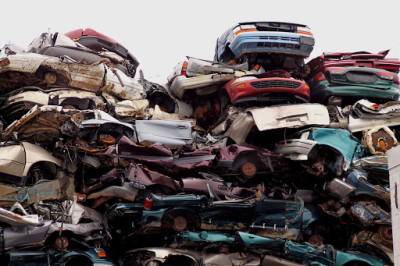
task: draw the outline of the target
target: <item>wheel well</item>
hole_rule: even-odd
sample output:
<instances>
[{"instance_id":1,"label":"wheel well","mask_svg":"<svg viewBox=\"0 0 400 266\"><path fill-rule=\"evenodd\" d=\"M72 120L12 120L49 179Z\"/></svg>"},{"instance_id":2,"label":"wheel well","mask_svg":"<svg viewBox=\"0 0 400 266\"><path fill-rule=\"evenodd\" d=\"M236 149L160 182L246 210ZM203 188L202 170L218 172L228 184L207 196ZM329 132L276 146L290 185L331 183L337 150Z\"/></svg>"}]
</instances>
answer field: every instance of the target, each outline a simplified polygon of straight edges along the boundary
<instances>
[{"instance_id":1,"label":"wheel well","mask_svg":"<svg viewBox=\"0 0 400 266\"><path fill-rule=\"evenodd\" d=\"M26 180L25 185L29 186L33 185L38 181L42 179L51 180L53 180L57 178L57 167L54 163L46 161L41 161L33 164L29 169Z\"/></svg>"},{"instance_id":2,"label":"wheel well","mask_svg":"<svg viewBox=\"0 0 400 266\"><path fill-rule=\"evenodd\" d=\"M45 241L45 245L50 246L55 246L55 242L56 240L59 236L59 231L55 231L48 236ZM62 232L61 236L63 236L69 239L74 235L71 231L62 231Z\"/></svg>"}]
</instances>

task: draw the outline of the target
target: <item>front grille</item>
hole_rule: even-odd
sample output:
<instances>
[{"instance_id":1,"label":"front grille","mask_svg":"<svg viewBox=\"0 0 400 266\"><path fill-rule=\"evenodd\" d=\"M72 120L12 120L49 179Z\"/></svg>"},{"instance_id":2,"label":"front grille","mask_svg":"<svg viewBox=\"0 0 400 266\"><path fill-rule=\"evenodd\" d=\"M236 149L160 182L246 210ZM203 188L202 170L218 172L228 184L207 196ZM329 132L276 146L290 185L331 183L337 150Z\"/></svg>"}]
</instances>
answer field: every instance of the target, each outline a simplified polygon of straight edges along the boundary
<instances>
[{"instance_id":1,"label":"front grille","mask_svg":"<svg viewBox=\"0 0 400 266\"><path fill-rule=\"evenodd\" d=\"M287 43L273 42L257 42L257 47L275 48L287 49L294 50L300 50L300 45L291 43Z\"/></svg>"},{"instance_id":2,"label":"front grille","mask_svg":"<svg viewBox=\"0 0 400 266\"><path fill-rule=\"evenodd\" d=\"M296 42L299 43L299 39L298 37L294 37L278 36L260 36L259 38L263 40L276 40Z\"/></svg>"},{"instance_id":3,"label":"front grille","mask_svg":"<svg viewBox=\"0 0 400 266\"><path fill-rule=\"evenodd\" d=\"M270 88L285 88L296 89L300 87L301 85L301 83L299 82L283 80L266 80L268 81L264 81L250 82L251 86L257 89Z\"/></svg>"}]
</instances>

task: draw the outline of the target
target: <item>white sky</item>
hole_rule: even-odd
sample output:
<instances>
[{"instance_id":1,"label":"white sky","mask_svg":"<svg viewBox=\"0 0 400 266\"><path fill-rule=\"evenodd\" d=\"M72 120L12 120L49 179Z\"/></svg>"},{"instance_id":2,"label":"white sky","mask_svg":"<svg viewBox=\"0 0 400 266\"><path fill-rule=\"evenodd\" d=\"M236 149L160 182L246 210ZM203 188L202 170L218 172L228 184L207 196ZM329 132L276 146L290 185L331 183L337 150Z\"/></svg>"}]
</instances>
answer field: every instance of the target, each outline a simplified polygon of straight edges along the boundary
<instances>
[{"instance_id":1,"label":"white sky","mask_svg":"<svg viewBox=\"0 0 400 266\"><path fill-rule=\"evenodd\" d=\"M120 42L137 57L146 79L157 82L163 82L172 71L174 66L188 56L211 60L213 59L216 40L226 29L240 21L281 21L294 22L309 25L317 42L309 60L325 52L347 52L362 51L377 52L387 49L392 49L387 57L400 58L400 15L400 0L363 1L359 0L338 0L334 1L314 0L290 0L272 1L264 0L258 1L219 0L185 1L177 0L129 1L80 0L56 1L44 0L30 1L15 0L2 3L2 24L0 46L9 42L25 47L37 36L46 31L64 33L79 28L92 28Z\"/></svg>"}]
</instances>

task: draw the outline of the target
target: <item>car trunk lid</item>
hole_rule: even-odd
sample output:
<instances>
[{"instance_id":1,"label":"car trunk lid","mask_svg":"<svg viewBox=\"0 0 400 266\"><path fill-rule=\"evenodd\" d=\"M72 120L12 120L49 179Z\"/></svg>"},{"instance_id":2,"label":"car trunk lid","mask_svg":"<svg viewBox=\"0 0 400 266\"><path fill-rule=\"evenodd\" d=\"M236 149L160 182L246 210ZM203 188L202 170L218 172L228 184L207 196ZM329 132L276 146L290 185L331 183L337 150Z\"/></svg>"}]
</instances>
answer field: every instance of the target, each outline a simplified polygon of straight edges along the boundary
<instances>
[{"instance_id":1,"label":"car trunk lid","mask_svg":"<svg viewBox=\"0 0 400 266\"><path fill-rule=\"evenodd\" d=\"M390 89L394 83L398 83L398 79L397 74L387 71L379 69L364 67L328 67L327 69L326 76L330 83L335 86L340 85L348 85L363 86L370 87L383 90Z\"/></svg>"}]
</instances>

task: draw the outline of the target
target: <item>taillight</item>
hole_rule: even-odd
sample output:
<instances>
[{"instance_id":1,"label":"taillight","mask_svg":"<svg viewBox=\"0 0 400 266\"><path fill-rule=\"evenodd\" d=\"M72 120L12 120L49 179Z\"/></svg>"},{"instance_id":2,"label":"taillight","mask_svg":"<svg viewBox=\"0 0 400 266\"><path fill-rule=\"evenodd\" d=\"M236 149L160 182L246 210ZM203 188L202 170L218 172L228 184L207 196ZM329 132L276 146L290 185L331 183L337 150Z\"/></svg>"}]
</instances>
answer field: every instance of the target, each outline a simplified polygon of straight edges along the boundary
<instances>
[{"instance_id":1,"label":"taillight","mask_svg":"<svg viewBox=\"0 0 400 266\"><path fill-rule=\"evenodd\" d=\"M144 209L147 210L151 210L152 206L152 200L151 196L149 196L145 198L144 205Z\"/></svg>"},{"instance_id":2,"label":"taillight","mask_svg":"<svg viewBox=\"0 0 400 266\"><path fill-rule=\"evenodd\" d=\"M394 73L390 72L379 72L378 74L380 78L388 80L395 80L396 76L398 76Z\"/></svg>"},{"instance_id":3,"label":"taillight","mask_svg":"<svg viewBox=\"0 0 400 266\"><path fill-rule=\"evenodd\" d=\"M326 79L323 73L318 74L314 79L314 82L318 82L322 80L325 80Z\"/></svg>"},{"instance_id":4,"label":"taillight","mask_svg":"<svg viewBox=\"0 0 400 266\"><path fill-rule=\"evenodd\" d=\"M10 64L10 62L8 58L6 57L1 59L0 60L0 67L5 66Z\"/></svg>"},{"instance_id":5,"label":"taillight","mask_svg":"<svg viewBox=\"0 0 400 266\"><path fill-rule=\"evenodd\" d=\"M106 251L105 253L104 249L100 248L95 248L95 250L97 254L98 257L101 258L106 258L107 256Z\"/></svg>"},{"instance_id":6,"label":"taillight","mask_svg":"<svg viewBox=\"0 0 400 266\"><path fill-rule=\"evenodd\" d=\"M242 24L244 25L240 25L233 29L233 34L234 32L235 37L240 34L242 33L249 32L253 32L257 31L256 26L253 24Z\"/></svg>"},{"instance_id":7,"label":"taillight","mask_svg":"<svg viewBox=\"0 0 400 266\"><path fill-rule=\"evenodd\" d=\"M345 73L345 68L337 67L330 67L328 68L331 73L334 74L341 74Z\"/></svg>"},{"instance_id":8,"label":"taillight","mask_svg":"<svg viewBox=\"0 0 400 266\"><path fill-rule=\"evenodd\" d=\"M393 82L396 84L400 85L400 83L398 75L396 75Z\"/></svg>"},{"instance_id":9,"label":"taillight","mask_svg":"<svg viewBox=\"0 0 400 266\"><path fill-rule=\"evenodd\" d=\"M242 33L249 32L255 32L258 30L256 29L245 29L237 31L234 33L235 35L236 36Z\"/></svg>"},{"instance_id":10,"label":"taillight","mask_svg":"<svg viewBox=\"0 0 400 266\"><path fill-rule=\"evenodd\" d=\"M182 66L181 75L186 76L187 76L187 72L188 62L186 61L184 61Z\"/></svg>"},{"instance_id":11,"label":"taillight","mask_svg":"<svg viewBox=\"0 0 400 266\"><path fill-rule=\"evenodd\" d=\"M313 35L310 30L309 28L298 26L297 28L297 32L298 34L302 34L306 35L313 36Z\"/></svg>"}]
</instances>

